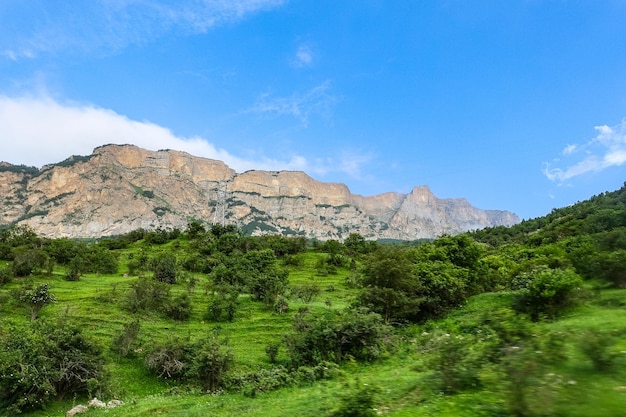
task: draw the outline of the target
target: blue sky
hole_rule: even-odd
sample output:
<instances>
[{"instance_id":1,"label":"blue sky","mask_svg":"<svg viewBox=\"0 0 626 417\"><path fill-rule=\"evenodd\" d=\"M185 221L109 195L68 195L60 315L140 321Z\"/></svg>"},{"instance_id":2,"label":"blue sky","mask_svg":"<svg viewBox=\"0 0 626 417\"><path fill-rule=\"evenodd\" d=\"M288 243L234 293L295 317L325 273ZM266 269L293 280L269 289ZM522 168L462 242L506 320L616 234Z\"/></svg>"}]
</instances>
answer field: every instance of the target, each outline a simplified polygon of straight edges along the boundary
<instances>
[{"instance_id":1,"label":"blue sky","mask_svg":"<svg viewBox=\"0 0 626 417\"><path fill-rule=\"evenodd\" d=\"M511 210L524 218L536 217L602 192L619 189L626 179L626 1L510 0L387 0L177 0L1 0L0 5L0 161L39 166L60 161L72 154L88 155L94 147L108 143L132 143L152 150L171 148L221 160L240 172L250 169L303 170L318 180L346 183L354 194L372 195L388 191L409 192L414 186L427 184L439 198L463 197L478 208Z\"/></svg>"}]
</instances>

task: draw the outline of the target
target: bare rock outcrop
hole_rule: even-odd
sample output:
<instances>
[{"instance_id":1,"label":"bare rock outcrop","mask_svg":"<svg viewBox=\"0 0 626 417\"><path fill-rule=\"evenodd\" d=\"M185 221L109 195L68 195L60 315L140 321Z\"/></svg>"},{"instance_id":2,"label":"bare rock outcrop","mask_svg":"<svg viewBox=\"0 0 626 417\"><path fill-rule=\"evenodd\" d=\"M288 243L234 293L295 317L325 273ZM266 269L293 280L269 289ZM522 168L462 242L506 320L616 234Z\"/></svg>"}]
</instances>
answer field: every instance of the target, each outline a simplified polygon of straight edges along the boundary
<instances>
[{"instance_id":1,"label":"bare rock outcrop","mask_svg":"<svg viewBox=\"0 0 626 417\"><path fill-rule=\"evenodd\" d=\"M453 234L489 226L510 225L520 221L514 214L504 211L483 210L472 207L465 199L439 199L425 186L416 187L410 194L386 193L368 197L352 194L345 184L319 182L303 172L282 171L278 172L252 170L238 174L221 161L193 156L184 152L169 150L151 151L130 145L107 145L96 148L89 156L73 156L59 163L44 166L40 169L0 163L0 225L27 224L39 234L50 237L96 237L122 234L138 228L185 228L189 221L235 223L251 234L279 233L326 239L342 239L353 233L358 233L369 239L385 238L409 240L435 237L445 233Z\"/></svg>"}]
</instances>

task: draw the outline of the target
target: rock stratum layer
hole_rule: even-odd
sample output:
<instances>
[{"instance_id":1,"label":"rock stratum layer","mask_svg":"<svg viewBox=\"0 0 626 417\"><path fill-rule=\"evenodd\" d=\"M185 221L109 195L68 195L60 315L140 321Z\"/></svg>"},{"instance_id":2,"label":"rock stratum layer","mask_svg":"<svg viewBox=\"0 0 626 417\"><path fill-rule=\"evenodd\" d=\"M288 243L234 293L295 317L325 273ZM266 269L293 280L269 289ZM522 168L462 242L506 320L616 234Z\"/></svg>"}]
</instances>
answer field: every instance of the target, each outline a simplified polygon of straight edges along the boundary
<instances>
[{"instance_id":1,"label":"rock stratum layer","mask_svg":"<svg viewBox=\"0 0 626 417\"><path fill-rule=\"evenodd\" d=\"M516 224L520 218L507 211L476 209L464 199L439 199L425 186L415 187L410 194L386 193L368 197L352 194L345 184L319 182L302 172L282 171L278 172L253 170L238 174L221 161L192 156L188 153L171 150L150 151L131 145L107 145L96 148L90 156L73 156L60 163L47 165L40 169L0 163L0 225L25 224L42 236L51 237L91 238L123 234L135 229L178 228L184 230L190 221L235 224L253 235L276 233L322 239L343 239L351 233L358 233L368 239L393 239L410 240L430 238L493 226Z\"/></svg>"}]
</instances>

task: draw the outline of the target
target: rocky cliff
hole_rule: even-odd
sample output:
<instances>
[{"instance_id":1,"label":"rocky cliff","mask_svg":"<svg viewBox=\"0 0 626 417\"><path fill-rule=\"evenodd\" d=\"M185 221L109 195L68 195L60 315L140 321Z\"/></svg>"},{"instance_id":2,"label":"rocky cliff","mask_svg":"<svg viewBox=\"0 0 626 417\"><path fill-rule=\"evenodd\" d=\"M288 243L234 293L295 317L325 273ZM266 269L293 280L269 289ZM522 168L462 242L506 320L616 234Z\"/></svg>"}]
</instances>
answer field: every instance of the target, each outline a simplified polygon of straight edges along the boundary
<instances>
[{"instance_id":1,"label":"rocky cliff","mask_svg":"<svg viewBox=\"0 0 626 417\"><path fill-rule=\"evenodd\" d=\"M326 239L342 239L353 233L358 233L369 239L387 238L409 240L428 238L491 226L516 224L519 218L510 212L483 210L472 207L465 199L437 199L426 186L415 187L410 194L387 193L369 197L355 195L343 184L318 182L303 172L250 171L238 174L222 162L193 156L186 153L172 150L150 151L130 145L107 145L95 149L90 156L73 156L62 162L45 166L40 169L0 163L0 225L29 224L39 235L51 237L96 237L122 234L138 228L185 228L189 221L235 223L251 234L278 233Z\"/></svg>"}]
</instances>

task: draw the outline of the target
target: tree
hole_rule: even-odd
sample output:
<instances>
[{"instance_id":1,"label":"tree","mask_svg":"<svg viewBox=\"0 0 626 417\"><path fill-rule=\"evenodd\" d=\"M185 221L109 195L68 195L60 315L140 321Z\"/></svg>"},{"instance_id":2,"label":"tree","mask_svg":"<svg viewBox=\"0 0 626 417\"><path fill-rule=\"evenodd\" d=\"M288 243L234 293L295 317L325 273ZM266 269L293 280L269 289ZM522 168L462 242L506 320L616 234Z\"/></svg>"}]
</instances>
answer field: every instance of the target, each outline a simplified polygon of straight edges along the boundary
<instances>
[{"instance_id":1,"label":"tree","mask_svg":"<svg viewBox=\"0 0 626 417\"><path fill-rule=\"evenodd\" d=\"M237 287L229 285L220 285L215 287L215 292L208 306L207 313L207 318L218 322L226 320L230 322L233 321L237 310L239 306L239 291Z\"/></svg>"},{"instance_id":2,"label":"tree","mask_svg":"<svg viewBox=\"0 0 626 417\"><path fill-rule=\"evenodd\" d=\"M200 222L196 221L192 221L188 223L186 231L187 235L189 239L195 239L201 235L205 234L206 233L206 229L205 228Z\"/></svg>"},{"instance_id":3,"label":"tree","mask_svg":"<svg viewBox=\"0 0 626 417\"><path fill-rule=\"evenodd\" d=\"M18 301L27 306L30 310L30 315L31 321L36 320L41 309L48 305L56 302L57 300L54 294L49 292L49 285L46 283L42 283L32 289L27 286L23 287L18 293Z\"/></svg>"},{"instance_id":4,"label":"tree","mask_svg":"<svg viewBox=\"0 0 626 417\"><path fill-rule=\"evenodd\" d=\"M225 376L233 362L233 356L230 348L226 345L221 343L214 337L209 337L196 345L193 351L193 358L191 362L190 375L198 381L201 385L203 390L207 392L212 392L216 390L220 387Z\"/></svg>"},{"instance_id":5,"label":"tree","mask_svg":"<svg viewBox=\"0 0 626 417\"><path fill-rule=\"evenodd\" d=\"M140 324L139 320L135 319L135 320L124 324L123 329L114 337L112 345L112 350L118 354L118 357L125 357L129 355L131 351L131 347L138 335L140 330Z\"/></svg>"},{"instance_id":6,"label":"tree","mask_svg":"<svg viewBox=\"0 0 626 417\"><path fill-rule=\"evenodd\" d=\"M419 294L420 284L412 272L412 265L404 249L393 246L381 246L364 261L360 284L362 289L357 298L357 304L367 308L379 314L388 322L395 320L412 320L416 318L421 298Z\"/></svg>"},{"instance_id":7,"label":"tree","mask_svg":"<svg viewBox=\"0 0 626 417\"><path fill-rule=\"evenodd\" d=\"M177 270L176 259L175 255L168 253L164 253L158 255L150 261L150 266L154 274L154 279L160 282L171 284L176 283L176 276Z\"/></svg>"},{"instance_id":8,"label":"tree","mask_svg":"<svg viewBox=\"0 0 626 417\"><path fill-rule=\"evenodd\" d=\"M324 361L340 362L349 357L359 360L373 360L380 356L384 349L389 329L378 314L361 309L348 309L340 313L331 311L317 314L310 314L304 309L296 315L293 322L293 332L286 336L286 345L291 360L294 366L306 366L315 365Z\"/></svg>"},{"instance_id":9,"label":"tree","mask_svg":"<svg viewBox=\"0 0 626 417\"><path fill-rule=\"evenodd\" d=\"M47 270L51 273L53 264L47 253L40 249L29 249L25 247L21 247L15 250L12 268L13 274L18 277L24 277L43 270Z\"/></svg>"},{"instance_id":10,"label":"tree","mask_svg":"<svg viewBox=\"0 0 626 417\"><path fill-rule=\"evenodd\" d=\"M520 292L514 302L513 308L518 312L529 314L532 320L537 321L543 314L549 318L554 318L575 303L576 299L575 295L582 285L582 279L571 269L566 270L552 269L542 269L534 273L527 287Z\"/></svg>"},{"instance_id":11,"label":"tree","mask_svg":"<svg viewBox=\"0 0 626 417\"><path fill-rule=\"evenodd\" d=\"M102 386L105 381L103 353L96 344L82 334L80 328L64 320L57 322L47 322L43 320L23 326L0 330L0 376L0 409L13 416L22 411L43 407L53 398L62 399L70 395L88 394L90 381Z\"/></svg>"}]
</instances>

